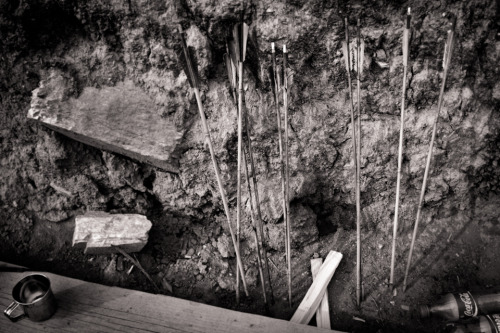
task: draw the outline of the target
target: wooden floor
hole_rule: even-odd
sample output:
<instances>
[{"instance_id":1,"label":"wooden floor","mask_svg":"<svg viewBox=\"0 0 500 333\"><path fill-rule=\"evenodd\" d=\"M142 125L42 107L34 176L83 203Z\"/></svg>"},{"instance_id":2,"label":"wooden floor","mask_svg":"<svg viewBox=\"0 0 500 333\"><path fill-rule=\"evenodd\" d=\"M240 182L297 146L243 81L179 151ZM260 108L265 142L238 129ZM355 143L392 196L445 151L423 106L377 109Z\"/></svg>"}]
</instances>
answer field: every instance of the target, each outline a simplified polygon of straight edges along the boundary
<instances>
[{"instance_id":1,"label":"wooden floor","mask_svg":"<svg viewBox=\"0 0 500 333\"><path fill-rule=\"evenodd\" d=\"M26 318L14 323L4 316L0 316L0 332L34 332L38 331L55 332L206 332L212 333L225 332L237 333L254 332L325 332L326 330L276 319L234 311L203 304L162 295L157 295L115 287L110 287L43 272L51 281L53 291L58 302L58 310L51 319L40 323L33 322ZM11 292L16 282L31 272L0 272L0 308L4 309L10 304L12 299Z\"/></svg>"}]
</instances>

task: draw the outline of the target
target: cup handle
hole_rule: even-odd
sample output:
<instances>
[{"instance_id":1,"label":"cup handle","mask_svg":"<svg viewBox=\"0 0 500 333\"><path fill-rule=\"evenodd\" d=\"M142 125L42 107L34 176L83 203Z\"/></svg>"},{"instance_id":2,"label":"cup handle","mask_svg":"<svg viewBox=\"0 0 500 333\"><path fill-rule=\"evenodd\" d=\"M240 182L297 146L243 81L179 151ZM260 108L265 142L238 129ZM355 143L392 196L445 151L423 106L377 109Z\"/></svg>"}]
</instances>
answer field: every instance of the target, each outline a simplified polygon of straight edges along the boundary
<instances>
[{"instance_id":1,"label":"cup handle","mask_svg":"<svg viewBox=\"0 0 500 333\"><path fill-rule=\"evenodd\" d=\"M25 315L24 313L14 316L11 315L14 310L19 306L19 303L15 302L12 302L4 311L4 315L9 318L12 322L15 322L24 317Z\"/></svg>"}]
</instances>

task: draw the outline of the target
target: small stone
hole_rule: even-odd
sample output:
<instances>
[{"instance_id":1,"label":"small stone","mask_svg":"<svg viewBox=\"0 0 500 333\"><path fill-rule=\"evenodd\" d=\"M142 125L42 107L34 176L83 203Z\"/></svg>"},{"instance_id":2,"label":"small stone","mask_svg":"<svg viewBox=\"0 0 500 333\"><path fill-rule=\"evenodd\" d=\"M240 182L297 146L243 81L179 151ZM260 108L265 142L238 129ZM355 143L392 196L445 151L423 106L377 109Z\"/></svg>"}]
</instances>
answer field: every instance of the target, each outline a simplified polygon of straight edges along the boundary
<instances>
[{"instance_id":1,"label":"small stone","mask_svg":"<svg viewBox=\"0 0 500 333\"><path fill-rule=\"evenodd\" d=\"M123 260L123 256L122 258L121 256L117 258L116 270L119 271L123 271L124 269Z\"/></svg>"},{"instance_id":2,"label":"small stone","mask_svg":"<svg viewBox=\"0 0 500 333\"><path fill-rule=\"evenodd\" d=\"M196 280L199 281L203 279L203 275L202 274L198 274L196 277Z\"/></svg>"},{"instance_id":3,"label":"small stone","mask_svg":"<svg viewBox=\"0 0 500 333\"><path fill-rule=\"evenodd\" d=\"M228 237L224 234L218 238L217 247L220 253L223 258L226 258L234 256L234 252L232 248L232 244L230 244L230 241Z\"/></svg>"},{"instance_id":4,"label":"small stone","mask_svg":"<svg viewBox=\"0 0 500 333\"><path fill-rule=\"evenodd\" d=\"M193 248L190 248L187 253L186 256L192 257L194 255L195 251Z\"/></svg>"},{"instance_id":5,"label":"small stone","mask_svg":"<svg viewBox=\"0 0 500 333\"><path fill-rule=\"evenodd\" d=\"M173 293L173 289L170 283L164 278L161 281L161 282L163 289L167 290L171 293Z\"/></svg>"}]
</instances>

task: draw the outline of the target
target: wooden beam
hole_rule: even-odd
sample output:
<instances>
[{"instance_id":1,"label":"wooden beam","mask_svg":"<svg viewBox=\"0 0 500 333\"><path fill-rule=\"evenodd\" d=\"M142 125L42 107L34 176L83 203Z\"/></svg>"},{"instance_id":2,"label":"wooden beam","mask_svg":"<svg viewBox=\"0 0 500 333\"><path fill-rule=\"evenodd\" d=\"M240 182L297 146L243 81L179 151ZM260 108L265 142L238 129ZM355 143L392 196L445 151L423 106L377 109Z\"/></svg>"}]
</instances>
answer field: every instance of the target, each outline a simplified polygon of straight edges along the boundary
<instances>
[{"instance_id":1,"label":"wooden beam","mask_svg":"<svg viewBox=\"0 0 500 333\"><path fill-rule=\"evenodd\" d=\"M316 317L317 327L329 329L331 328L330 315L329 310L328 293L326 289L318 309L316 311ZM316 258L311 260L311 269L313 281L315 280L318 274L323 261L323 258Z\"/></svg>"},{"instance_id":2,"label":"wooden beam","mask_svg":"<svg viewBox=\"0 0 500 333\"><path fill-rule=\"evenodd\" d=\"M115 287L110 287L69 278L49 273L42 273L51 280L51 286L58 303L58 309L52 318L42 322L33 322L28 319L23 319L15 323L10 322L5 316L0 316L0 332L14 332L18 333L31 332L129 332L215 333L265 333L269 332L284 333L299 333L332 332L326 330L262 316L244 313L162 295L156 295L143 292ZM11 293L14 284L29 273L11 273L0 272L0 308L6 308L12 301Z\"/></svg>"},{"instance_id":3,"label":"wooden beam","mask_svg":"<svg viewBox=\"0 0 500 333\"><path fill-rule=\"evenodd\" d=\"M112 246L120 247L124 252L139 252L146 244L148 240L148 233L152 226L151 222L144 215L134 214L110 214L103 212L88 212L75 218L75 228L73 236L73 246L85 245L85 253L90 254L97 254L114 253L118 250Z\"/></svg>"},{"instance_id":4,"label":"wooden beam","mask_svg":"<svg viewBox=\"0 0 500 333\"><path fill-rule=\"evenodd\" d=\"M147 163L171 172L178 172L178 158L176 148L183 135L182 131L178 131L172 121L163 117L163 111L143 90L131 81L118 82L114 87L105 86L101 88L85 87L78 97L72 97L71 80L54 70L46 80L42 80L39 87L33 91L30 110L27 118L37 120L42 124L73 139L95 147L124 155L139 161Z\"/></svg>"},{"instance_id":5,"label":"wooden beam","mask_svg":"<svg viewBox=\"0 0 500 333\"><path fill-rule=\"evenodd\" d=\"M335 251L330 251L319 271L317 276L290 321L307 325L318 308L329 283L335 272L342 258L342 254Z\"/></svg>"}]
</instances>

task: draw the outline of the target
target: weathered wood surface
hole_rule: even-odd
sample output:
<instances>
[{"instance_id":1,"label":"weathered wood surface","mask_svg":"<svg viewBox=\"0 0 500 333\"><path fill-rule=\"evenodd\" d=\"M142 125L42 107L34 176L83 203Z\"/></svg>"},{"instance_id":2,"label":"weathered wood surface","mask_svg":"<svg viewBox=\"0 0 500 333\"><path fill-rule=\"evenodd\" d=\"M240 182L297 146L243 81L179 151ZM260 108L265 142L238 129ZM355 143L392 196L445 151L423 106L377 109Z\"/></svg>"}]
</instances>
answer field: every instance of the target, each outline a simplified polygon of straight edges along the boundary
<instances>
[{"instance_id":1,"label":"weathered wood surface","mask_svg":"<svg viewBox=\"0 0 500 333\"><path fill-rule=\"evenodd\" d=\"M171 121L162 117L162 112L152 99L131 81L120 82L115 87L103 87L99 89L91 87L86 87L77 98L71 97L73 93L72 81L54 70L47 79L40 82L40 86L33 93L28 118L35 119L44 125L69 137L95 147L114 152L130 157L139 161L148 163L168 171L176 172L178 168L178 158L175 149L182 135Z\"/></svg>"},{"instance_id":2,"label":"weathered wood surface","mask_svg":"<svg viewBox=\"0 0 500 333\"><path fill-rule=\"evenodd\" d=\"M321 301L329 283L335 272L343 256L341 253L334 251L330 251L324 262L320 268L318 274L290 321L296 323L307 324L311 320L317 309Z\"/></svg>"},{"instance_id":3,"label":"weathered wood surface","mask_svg":"<svg viewBox=\"0 0 500 333\"><path fill-rule=\"evenodd\" d=\"M146 244L148 240L148 234L153 224L144 215L136 214L111 214L104 212L91 211L79 216L75 217L75 228L73 236L73 246L85 245L85 253L92 254L97 254L114 253L118 252L113 246L119 247L126 252L139 252Z\"/></svg>"},{"instance_id":4,"label":"weathered wood surface","mask_svg":"<svg viewBox=\"0 0 500 333\"><path fill-rule=\"evenodd\" d=\"M251 314L243 313L167 296L150 294L142 292L90 283L49 273L41 273L48 277L51 281L53 291L58 302L58 310L51 319L43 322L35 323L26 318L14 324L4 316L0 316L0 332L86 332L189 332L224 333L289 332L293 333L332 332L327 330ZM0 272L0 308L5 309L10 303L12 299L11 292L16 282L30 272L12 273Z\"/></svg>"},{"instance_id":5,"label":"weathered wood surface","mask_svg":"<svg viewBox=\"0 0 500 333\"><path fill-rule=\"evenodd\" d=\"M316 318L317 326L323 328L330 329L331 327L329 308L328 297L328 293L327 289L326 289L320 304L316 312ZM318 274L320 269L323 262L323 258L316 258L311 260L311 269L313 281L315 280Z\"/></svg>"}]
</instances>

